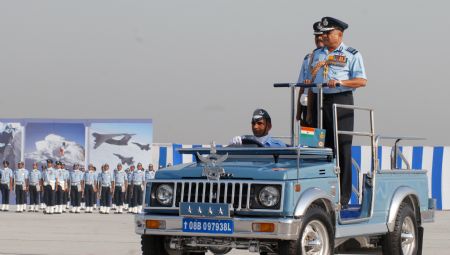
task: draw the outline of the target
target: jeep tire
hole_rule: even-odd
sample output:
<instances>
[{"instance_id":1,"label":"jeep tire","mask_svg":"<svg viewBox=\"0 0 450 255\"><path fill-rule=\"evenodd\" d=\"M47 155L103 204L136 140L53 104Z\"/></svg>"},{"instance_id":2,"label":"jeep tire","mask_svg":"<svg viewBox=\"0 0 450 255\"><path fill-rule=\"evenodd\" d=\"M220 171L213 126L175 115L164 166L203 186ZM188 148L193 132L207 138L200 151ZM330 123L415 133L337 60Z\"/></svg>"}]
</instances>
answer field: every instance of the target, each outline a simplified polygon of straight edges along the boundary
<instances>
[{"instance_id":1,"label":"jeep tire","mask_svg":"<svg viewBox=\"0 0 450 255\"><path fill-rule=\"evenodd\" d=\"M206 253L202 252L197 253L191 252L182 252L174 250L172 250L168 252L167 249L168 249L166 239L164 236L155 236L143 235L141 236L141 240L142 254L145 255L203 255Z\"/></svg>"},{"instance_id":2,"label":"jeep tire","mask_svg":"<svg viewBox=\"0 0 450 255\"><path fill-rule=\"evenodd\" d=\"M303 219L298 240L294 241L279 241L279 255L303 255L307 254L324 255L329 255L333 254L334 248L334 228L329 214L321 207L314 205L312 205L307 211Z\"/></svg>"},{"instance_id":3,"label":"jeep tire","mask_svg":"<svg viewBox=\"0 0 450 255\"><path fill-rule=\"evenodd\" d=\"M403 202L400 206L396 216L394 230L393 232L389 232L384 236L382 246L383 254L398 255L414 255L419 254L418 233L417 219L412 208L408 203Z\"/></svg>"}]
</instances>

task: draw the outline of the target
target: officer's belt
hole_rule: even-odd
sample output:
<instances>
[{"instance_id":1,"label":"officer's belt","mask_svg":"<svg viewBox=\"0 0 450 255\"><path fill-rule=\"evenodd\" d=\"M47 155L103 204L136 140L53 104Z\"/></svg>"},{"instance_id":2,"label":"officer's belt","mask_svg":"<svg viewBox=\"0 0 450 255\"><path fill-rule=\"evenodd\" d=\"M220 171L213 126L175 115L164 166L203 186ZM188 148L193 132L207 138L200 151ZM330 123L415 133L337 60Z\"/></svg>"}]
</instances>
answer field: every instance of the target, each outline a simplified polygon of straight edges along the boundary
<instances>
[{"instance_id":1,"label":"officer's belt","mask_svg":"<svg viewBox=\"0 0 450 255\"><path fill-rule=\"evenodd\" d=\"M111 187L111 185L102 185L102 187Z\"/></svg>"},{"instance_id":2,"label":"officer's belt","mask_svg":"<svg viewBox=\"0 0 450 255\"><path fill-rule=\"evenodd\" d=\"M17 180L15 184L18 185L23 185L23 182L17 182Z\"/></svg>"},{"instance_id":3,"label":"officer's belt","mask_svg":"<svg viewBox=\"0 0 450 255\"><path fill-rule=\"evenodd\" d=\"M71 183L71 186L76 186L80 184L80 182L76 183Z\"/></svg>"}]
</instances>

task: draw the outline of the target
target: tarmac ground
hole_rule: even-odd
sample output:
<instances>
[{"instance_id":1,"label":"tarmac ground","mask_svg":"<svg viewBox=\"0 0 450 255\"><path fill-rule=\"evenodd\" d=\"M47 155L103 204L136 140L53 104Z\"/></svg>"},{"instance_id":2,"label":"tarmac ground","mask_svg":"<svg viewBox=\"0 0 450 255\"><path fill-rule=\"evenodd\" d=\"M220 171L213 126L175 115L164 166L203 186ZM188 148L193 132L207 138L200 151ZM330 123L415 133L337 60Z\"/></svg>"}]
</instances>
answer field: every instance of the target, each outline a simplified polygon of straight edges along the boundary
<instances>
[{"instance_id":1,"label":"tarmac ground","mask_svg":"<svg viewBox=\"0 0 450 255\"><path fill-rule=\"evenodd\" d=\"M8 212L0 212L0 254L16 254L20 255L43 254L100 254L104 255L113 254L128 255L140 254L140 236L134 234L133 215L127 214L118 215L113 213L107 215L99 214L97 210L92 214L83 213L79 214L66 213L58 215L46 215L41 212L34 212L16 213L12 210ZM425 224L424 247L423 254L450 254L450 212L436 212L435 222ZM233 255L256 254L240 250L235 250L227 254ZM378 251L365 251L364 254L378 254ZM351 254L363 254L360 250Z\"/></svg>"}]
</instances>

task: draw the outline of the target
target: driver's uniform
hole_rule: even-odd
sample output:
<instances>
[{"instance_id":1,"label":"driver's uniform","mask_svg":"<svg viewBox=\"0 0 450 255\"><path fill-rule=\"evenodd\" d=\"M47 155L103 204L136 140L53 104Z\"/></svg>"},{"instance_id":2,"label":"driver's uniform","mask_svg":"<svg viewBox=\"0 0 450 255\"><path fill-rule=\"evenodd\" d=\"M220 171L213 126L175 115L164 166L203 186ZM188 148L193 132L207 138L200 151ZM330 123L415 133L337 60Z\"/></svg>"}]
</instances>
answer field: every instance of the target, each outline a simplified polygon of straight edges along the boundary
<instances>
[{"instance_id":1,"label":"driver's uniform","mask_svg":"<svg viewBox=\"0 0 450 255\"><path fill-rule=\"evenodd\" d=\"M286 147L286 144L279 140L273 138L269 135L265 135L267 136L260 137L256 137L256 141L257 140L262 143L265 147Z\"/></svg>"}]
</instances>

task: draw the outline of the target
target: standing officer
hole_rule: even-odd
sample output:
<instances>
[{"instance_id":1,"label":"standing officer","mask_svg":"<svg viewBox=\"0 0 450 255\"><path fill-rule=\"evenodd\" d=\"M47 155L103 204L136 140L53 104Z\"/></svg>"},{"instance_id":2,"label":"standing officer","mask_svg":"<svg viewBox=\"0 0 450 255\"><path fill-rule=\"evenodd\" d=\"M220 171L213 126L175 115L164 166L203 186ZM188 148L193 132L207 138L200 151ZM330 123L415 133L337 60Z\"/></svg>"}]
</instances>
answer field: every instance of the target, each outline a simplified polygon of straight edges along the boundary
<instances>
[{"instance_id":1,"label":"standing officer","mask_svg":"<svg viewBox=\"0 0 450 255\"><path fill-rule=\"evenodd\" d=\"M81 186L81 193L80 204L81 210L85 210L86 206L85 199L84 189L85 185L83 184ZM84 183L84 177L86 173L85 170L84 166L80 166L80 168L79 168L81 172L83 177L82 182L83 183Z\"/></svg>"},{"instance_id":2,"label":"standing officer","mask_svg":"<svg viewBox=\"0 0 450 255\"><path fill-rule=\"evenodd\" d=\"M321 28L321 22L320 21L313 23L314 37L316 47L313 51L305 56L302 64L298 80L298 83L302 83L305 80L309 80L312 67L313 56L315 51L324 47ZM312 94L308 97L310 90L307 88L301 88L298 96L297 107L297 112L296 117L297 121L300 121L300 126L311 126L312 124L307 118L307 113L308 105L313 105ZM311 109L309 109L310 113L311 116Z\"/></svg>"},{"instance_id":3,"label":"standing officer","mask_svg":"<svg viewBox=\"0 0 450 255\"><path fill-rule=\"evenodd\" d=\"M42 175L40 171L38 169L38 163L34 161L33 166L33 170L30 171L29 176L29 189L30 207L29 211L32 212L38 212L39 200L39 193L42 189Z\"/></svg>"},{"instance_id":4,"label":"standing officer","mask_svg":"<svg viewBox=\"0 0 450 255\"><path fill-rule=\"evenodd\" d=\"M55 192L56 184L57 180L56 171L53 167L53 162L50 158L47 161L47 168L43 174L44 190L45 203L46 205L44 213L49 214L53 214L55 211Z\"/></svg>"},{"instance_id":5,"label":"standing officer","mask_svg":"<svg viewBox=\"0 0 450 255\"><path fill-rule=\"evenodd\" d=\"M131 208L134 207L133 203L133 199L132 195L133 193L133 189L132 180L135 167L134 165L131 165L127 174L127 178L129 182L129 184L127 188L126 198L126 202L125 207L128 211L128 213L132 213L132 212Z\"/></svg>"},{"instance_id":6,"label":"standing officer","mask_svg":"<svg viewBox=\"0 0 450 255\"><path fill-rule=\"evenodd\" d=\"M3 169L0 169L0 173L1 179L0 187L2 198L2 204L1 211L9 211L9 196L11 191L12 193L13 189L13 172L9 167L9 162L5 160L4 162L3 160Z\"/></svg>"},{"instance_id":7,"label":"standing officer","mask_svg":"<svg viewBox=\"0 0 450 255\"><path fill-rule=\"evenodd\" d=\"M311 75L311 80L304 81L306 83L310 82L317 83L327 83L327 87L323 89L324 96L323 100L323 126L326 131L325 147L334 148L333 113L332 108L333 104L338 104L353 105L353 91L357 88L363 87L367 84L367 79L361 54L356 49L346 46L343 42L343 31L349 27L346 23L331 17L324 17L321 21L323 36L324 47L318 50L314 51ZM352 173L351 156L352 136L346 135L339 135L339 149L340 169L341 205L347 207L351 195L352 185ZM338 112L338 130L353 131L354 123L354 115L353 110L347 109L340 109ZM317 124L317 109L313 106L313 123ZM315 99L318 91L316 87L311 90L315 93Z\"/></svg>"},{"instance_id":8,"label":"standing officer","mask_svg":"<svg viewBox=\"0 0 450 255\"><path fill-rule=\"evenodd\" d=\"M71 213L80 213L81 207L80 207L82 187L83 182L83 174L79 169L79 164L74 164L73 169L74 170L70 172L69 180L70 178L70 200L72 207Z\"/></svg>"},{"instance_id":9,"label":"standing officer","mask_svg":"<svg viewBox=\"0 0 450 255\"><path fill-rule=\"evenodd\" d=\"M41 171L42 181L40 194L40 209L44 210L46 206L45 203L47 200L46 196L47 194L44 190L43 178L47 168L47 166L43 164L42 166L41 164Z\"/></svg>"},{"instance_id":10,"label":"standing officer","mask_svg":"<svg viewBox=\"0 0 450 255\"><path fill-rule=\"evenodd\" d=\"M21 212L25 211L24 204L26 199L25 194L27 187L28 176L27 172L24 167L24 163L23 162L19 162L18 164L18 168L14 171L14 177L16 200L16 212Z\"/></svg>"},{"instance_id":11,"label":"standing officer","mask_svg":"<svg viewBox=\"0 0 450 255\"><path fill-rule=\"evenodd\" d=\"M117 166L117 170L114 175L114 194L113 198L114 202L117 206L117 213L122 214L123 212L124 194L128 185L128 183L127 174L122 170L123 166L119 163Z\"/></svg>"},{"instance_id":12,"label":"standing officer","mask_svg":"<svg viewBox=\"0 0 450 255\"><path fill-rule=\"evenodd\" d=\"M64 191L66 190L66 186L65 173L62 162L58 161L56 163L57 166L56 173L57 182L56 180L57 187L56 185L56 195L55 193L56 199L56 209L55 213L60 214L63 212Z\"/></svg>"},{"instance_id":13,"label":"standing officer","mask_svg":"<svg viewBox=\"0 0 450 255\"><path fill-rule=\"evenodd\" d=\"M112 192L113 192L111 188L113 185L113 178L112 174L109 170L109 165L105 163L102 167L102 172L100 173L98 182L101 187L100 213L108 214L110 213L111 201L111 196Z\"/></svg>"},{"instance_id":14,"label":"standing officer","mask_svg":"<svg viewBox=\"0 0 450 255\"><path fill-rule=\"evenodd\" d=\"M141 213L142 211L143 190L143 185L145 182L145 174L141 163L138 163L136 172L135 170L132 177L133 191L133 204L132 213Z\"/></svg>"},{"instance_id":15,"label":"standing officer","mask_svg":"<svg viewBox=\"0 0 450 255\"><path fill-rule=\"evenodd\" d=\"M155 178L155 175L156 173L154 169L153 164L149 164L148 168L149 169L145 171L145 176L146 182Z\"/></svg>"},{"instance_id":16,"label":"standing officer","mask_svg":"<svg viewBox=\"0 0 450 255\"><path fill-rule=\"evenodd\" d=\"M88 171L84 176L84 194L86 206L86 213L92 213L93 211L93 205L96 204L96 200L97 184L97 175L95 172L95 167L91 164L90 163Z\"/></svg>"},{"instance_id":17,"label":"standing officer","mask_svg":"<svg viewBox=\"0 0 450 255\"><path fill-rule=\"evenodd\" d=\"M69 209L70 203L70 199L69 195L70 191L70 171L67 169L65 164L63 163L62 162L62 167L64 179L64 183L65 187L64 186L63 201L63 205L62 212L66 213L66 210Z\"/></svg>"}]
</instances>

